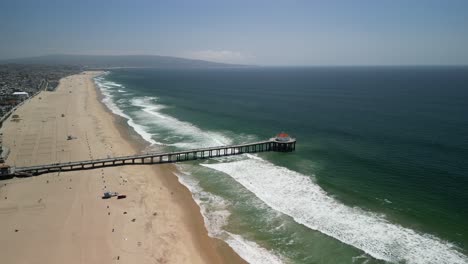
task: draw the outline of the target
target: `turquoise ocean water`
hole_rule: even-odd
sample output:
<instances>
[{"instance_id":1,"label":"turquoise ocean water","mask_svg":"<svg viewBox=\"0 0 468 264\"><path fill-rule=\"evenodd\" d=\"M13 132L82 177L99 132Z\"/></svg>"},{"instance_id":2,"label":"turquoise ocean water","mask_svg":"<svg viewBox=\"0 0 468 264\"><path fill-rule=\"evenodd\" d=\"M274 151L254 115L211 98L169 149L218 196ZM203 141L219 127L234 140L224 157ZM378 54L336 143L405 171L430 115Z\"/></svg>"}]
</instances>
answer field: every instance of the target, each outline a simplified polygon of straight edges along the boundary
<instances>
[{"instance_id":1,"label":"turquoise ocean water","mask_svg":"<svg viewBox=\"0 0 468 264\"><path fill-rule=\"evenodd\" d=\"M468 67L390 67L262 68L224 69L119 69L97 78L96 82L104 95L103 101L112 111L128 120L129 128L148 142L148 149L178 150L264 140L283 130L298 139L296 152L252 154L179 164L179 180L191 190L202 211L210 235L224 240L245 259L255 263L468 263Z\"/></svg>"}]
</instances>

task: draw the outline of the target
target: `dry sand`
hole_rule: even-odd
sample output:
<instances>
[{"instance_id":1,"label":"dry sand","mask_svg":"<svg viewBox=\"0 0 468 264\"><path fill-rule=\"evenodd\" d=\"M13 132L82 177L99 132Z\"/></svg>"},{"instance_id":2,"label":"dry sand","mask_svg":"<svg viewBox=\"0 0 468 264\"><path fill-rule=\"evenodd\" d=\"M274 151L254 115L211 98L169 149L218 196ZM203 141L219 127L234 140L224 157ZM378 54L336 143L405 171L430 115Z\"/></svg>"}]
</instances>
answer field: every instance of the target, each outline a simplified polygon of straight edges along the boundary
<instances>
[{"instance_id":1,"label":"dry sand","mask_svg":"<svg viewBox=\"0 0 468 264\"><path fill-rule=\"evenodd\" d=\"M72 172L46 174L35 177L0 181L0 263L159 263L240 263L245 262L222 241L208 237L199 209L188 190L178 182L171 165L141 165ZM2 128L3 143L12 150L7 160L8 165L23 166L81 160L131 154L139 152L138 142L132 141L127 127L121 124L122 120L108 112L100 101L92 79L100 72L86 72L63 78L56 92L42 92L15 111L20 117L19 121L6 120ZM100 199L104 191L115 191L127 195L126 199ZM68 134L77 138L67 141Z\"/></svg>"}]
</instances>

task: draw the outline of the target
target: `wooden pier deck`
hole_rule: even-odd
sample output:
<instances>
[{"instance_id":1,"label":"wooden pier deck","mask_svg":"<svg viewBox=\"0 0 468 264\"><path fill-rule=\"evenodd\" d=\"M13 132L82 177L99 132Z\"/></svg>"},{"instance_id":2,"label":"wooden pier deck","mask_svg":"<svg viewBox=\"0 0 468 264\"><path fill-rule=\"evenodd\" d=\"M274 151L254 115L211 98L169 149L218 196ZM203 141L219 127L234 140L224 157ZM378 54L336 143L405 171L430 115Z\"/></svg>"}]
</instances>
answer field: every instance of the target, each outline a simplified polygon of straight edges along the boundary
<instances>
[{"instance_id":1,"label":"wooden pier deck","mask_svg":"<svg viewBox=\"0 0 468 264\"><path fill-rule=\"evenodd\" d=\"M280 141L275 138L269 140L245 144L223 146L207 148L202 148L183 151L160 153L151 153L136 155L99 159L81 161L64 163L59 163L26 167L20 167L12 168L8 174L0 175L0 178L6 178L16 176L21 176L25 177L47 173L86 170L99 168L129 165L139 165L158 164L180 162L226 156L238 155L246 153L251 153L271 151L282 152L290 152L295 150L296 140L292 138L286 141Z\"/></svg>"}]
</instances>

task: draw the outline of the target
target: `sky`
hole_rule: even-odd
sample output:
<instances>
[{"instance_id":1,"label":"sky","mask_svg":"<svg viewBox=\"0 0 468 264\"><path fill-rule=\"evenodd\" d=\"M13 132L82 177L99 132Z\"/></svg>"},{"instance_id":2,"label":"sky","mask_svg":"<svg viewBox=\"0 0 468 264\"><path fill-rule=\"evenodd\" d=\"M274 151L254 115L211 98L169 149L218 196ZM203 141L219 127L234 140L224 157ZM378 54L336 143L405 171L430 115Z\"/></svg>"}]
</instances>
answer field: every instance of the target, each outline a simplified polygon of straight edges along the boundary
<instances>
[{"instance_id":1,"label":"sky","mask_svg":"<svg viewBox=\"0 0 468 264\"><path fill-rule=\"evenodd\" d=\"M173 56L223 62L262 65L418 65L468 65L468 0L333 0L321 1L271 0L267 1L179 0L162 1L152 0L99 0L93 1L79 0L1 0L0 5L0 59L4 59L53 54L79 54L114 55L144 54Z\"/></svg>"}]
</instances>

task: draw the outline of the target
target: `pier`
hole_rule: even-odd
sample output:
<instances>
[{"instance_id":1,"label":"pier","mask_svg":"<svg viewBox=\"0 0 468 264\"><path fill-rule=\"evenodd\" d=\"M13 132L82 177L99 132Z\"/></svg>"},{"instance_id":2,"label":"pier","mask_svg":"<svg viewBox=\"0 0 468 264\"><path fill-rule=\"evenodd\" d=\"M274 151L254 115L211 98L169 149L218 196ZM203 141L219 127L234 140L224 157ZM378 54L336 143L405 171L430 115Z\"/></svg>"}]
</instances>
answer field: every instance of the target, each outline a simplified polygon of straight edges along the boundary
<instances>
[{"instance_id":1,"label":"pier","mask_svg":"<svg viewBox=\"0 0 468 264\"><path fill-rule=\"evenodd\" d=\"M34 166L10 168L8 171L4 171L0 174L0 178L25 177L48 173L74 171L94 169L108 167L131 165L142 165L159 164L180 162L219 157L237 155L248 153L252 153L272 151L279 152L290 152L295 151L296 139L290 137L286 134L282 133L276 137L265 141L256 142L245 144L222 146L217 147L203 148L181 151L161 153L151 153L127 156L71 162L50 164Z\"/></svg>"}]
</instances>

